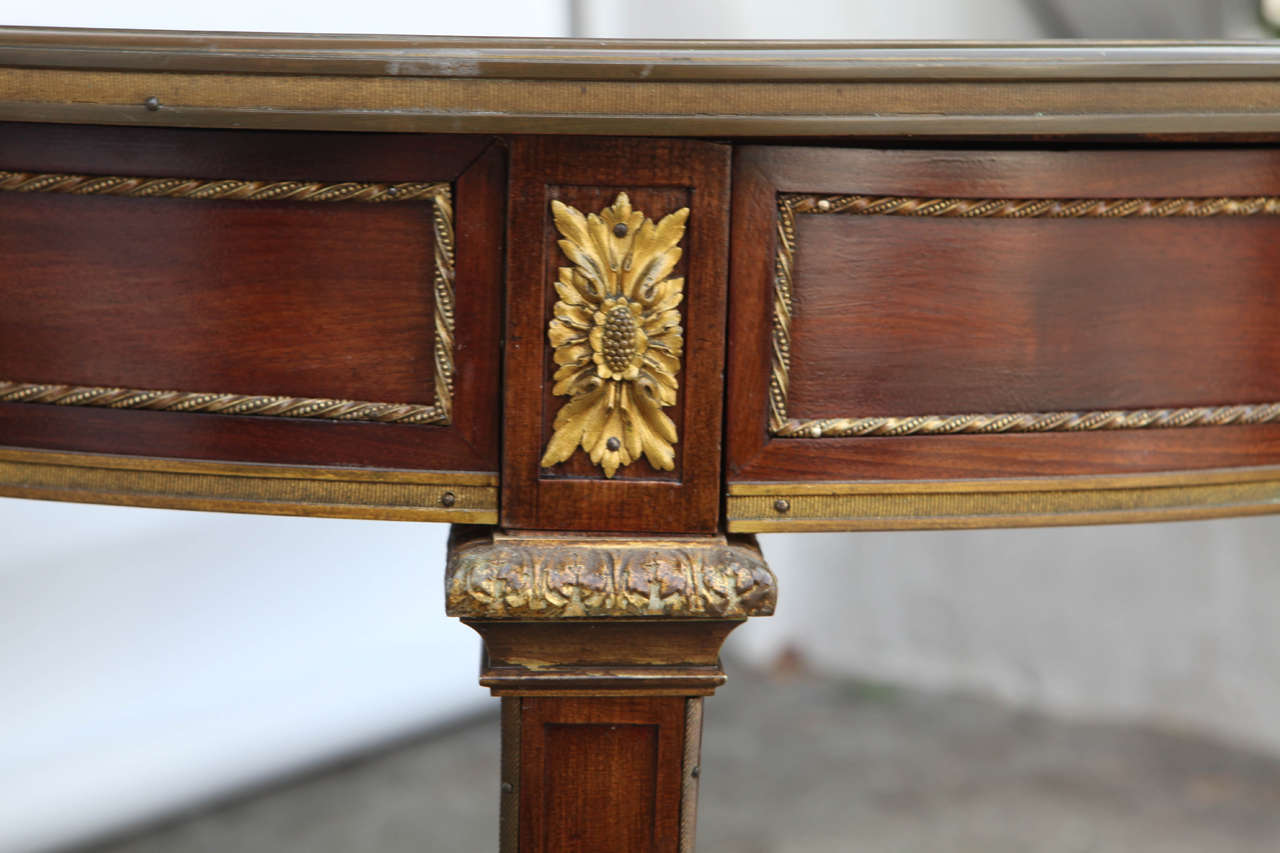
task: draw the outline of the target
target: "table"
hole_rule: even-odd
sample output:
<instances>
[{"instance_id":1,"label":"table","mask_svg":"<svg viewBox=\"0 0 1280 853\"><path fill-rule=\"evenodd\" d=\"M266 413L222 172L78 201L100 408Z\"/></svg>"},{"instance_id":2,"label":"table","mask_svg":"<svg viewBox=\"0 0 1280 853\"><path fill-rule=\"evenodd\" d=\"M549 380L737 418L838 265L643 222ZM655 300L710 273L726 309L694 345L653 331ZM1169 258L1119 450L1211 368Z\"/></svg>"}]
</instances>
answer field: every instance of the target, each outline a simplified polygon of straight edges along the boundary
<instances>
[{"instance_id":1,"label":"table","mask_svg":"<svg viewBox=\"0 0 1280 853\"><path fill-rule=\"evenodd\" d=\"M761 531L920 529L1172 520L1275 512L1280 494L1280 52L1268 45L959 45L598 42L152 33L0 29L0 293L0 495L222 511L451 522L447 608L484 637L480 682L504 700L499 802L503 850L693 850L702 699L724 681L717 653L729 631L776 608L778 584L751 537Z\"/></svg>"}]
</instances>

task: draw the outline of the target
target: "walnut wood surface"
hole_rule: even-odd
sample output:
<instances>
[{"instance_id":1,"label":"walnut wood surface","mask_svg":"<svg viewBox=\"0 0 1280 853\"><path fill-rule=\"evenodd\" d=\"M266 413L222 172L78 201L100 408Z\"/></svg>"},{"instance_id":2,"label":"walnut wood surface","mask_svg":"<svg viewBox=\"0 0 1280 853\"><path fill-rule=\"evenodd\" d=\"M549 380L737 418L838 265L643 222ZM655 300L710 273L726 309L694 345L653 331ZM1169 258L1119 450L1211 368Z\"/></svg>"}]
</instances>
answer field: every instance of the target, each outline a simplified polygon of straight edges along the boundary
<instances>
[{"instance_id":1,"label":"walnut wood surface","mask_svg":"<svg viewBox=\"0 0 1280 853\"><path fill-rule=\"evenodd\" d=\"M503 524L517 529L710 532L716 528L719 512L719 426L722 401L729 148L692 141L641 141L520 138L512 143L512 158L505 383ZM672 410L679 437L675 472L654 472L643 463L607 481L600 469L579 458L553 469L539 468L551 419L566 398L554 398L547 392L553 371L546 334L553 299L555 267L568 264L560 255L548 205L554 197L592 213L620 191L630 193L635 207L655 219L674 210L650 209L646 205L691 206L688 228L683 241L686 281L683 311L685 338L680 404Z\"/></svg>"},{"instance_id":2,"label":"walnut wood surface","mask_svg":"<svg viewBox=\"0 0 1280 853\"><path fill-rule=\"evenodd\" d=\"M789 417L803 418L1178 407L1280 401L1280 295L1275 272L1280 266L1280 217L1112 220L910 219L878 216L798 215Z\"/></svg>"},{"instance_id":3,"label":"walnut wood surface","mask_svg":"<svg viewBox=\"0 0 1280 853\"><path fill-rule=\"evenodd\" d=\"M433 402L432 238L429 205L307 204L86 197L4 193L0 205L9 227L0 238L12 263L0 278L8 309L0 318L0 374L8 379L185 391L341 397L386 402ZM505 156L483 139L6 125L0 132L0 169L115 175L333 181L452 181L455 189L455 389L452 425L447 427L315 422L187 413L73 409L35 404L0 404L0 444L50 449L268 463L494 471L497 466L497 384L500 326L499 303Z\"/></svg>"},{"instance_id":4,"label":"walnut wood surface","mask_svg":"<svg viewBox=\"0 0 1280 853\"><path fill-rule=\"evenodd\" d=\"M522 701L519 837L521 853L676 853L678 848L686 699L674 697L568 698L526 697Z\"/></svg>"},{"instance_id":5,"label":"walnut wood surface","mask_svg":"<svg viewBox=\"0 0 1280 853\"><path fill-rule=\"evenodd\" d=\"M938 414L1266 402L1280 396L1279 299L1273 277L1276 219L972 220L802 215L794 278L791 417ZM1266 150L1026 151L887 151L745 147L737 153L735 175L727 471L731 481L931 479L1135 472L1274 464L1280 460L1280 428L1268 425L1099 433L881 438L776 439L769 437L765 419L773 290L776 192L850 193L973 198L1026 198L1250 196L1280 193L1280 155Z\"/></svg>"},{"instance_id":6,"label":"walnut wood surface","mask_svg":"<svg viewBox=\"0 0 1280 853\"><path fill-rule=\"evenodd\" d=\"M284 202L249 202L64 196L0 192L0 252L9 260L3 283L6 309L0 319L0 368L7 379L33 382L419 403L435 403L433 261L430 203L313 205Z\"/></svg>"}]
</instances>

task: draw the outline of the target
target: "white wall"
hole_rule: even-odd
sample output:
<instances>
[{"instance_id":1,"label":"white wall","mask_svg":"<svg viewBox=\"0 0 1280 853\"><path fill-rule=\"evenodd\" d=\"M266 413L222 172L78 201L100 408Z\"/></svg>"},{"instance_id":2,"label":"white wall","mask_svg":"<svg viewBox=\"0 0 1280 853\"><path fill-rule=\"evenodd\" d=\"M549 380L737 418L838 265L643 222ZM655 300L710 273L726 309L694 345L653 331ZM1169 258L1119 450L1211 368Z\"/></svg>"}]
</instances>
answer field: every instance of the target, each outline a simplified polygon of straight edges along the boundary
<instances>
[{"instance_id":1,"label":"white wall","mask_svg":"<svg viewBox=\"0 0 1280 853\"><path fill-rule=\"evenodd\" d=\"M117 829L494 705L476 682L480 646L474 632L442 614L445 525L260 517L0 500L0 778L0 851L38 850Z\"/></svg>"},{"instance_id":2,"label":"white wall","mask_svg":"<svg viewBox=\"0 0 1280 853\"><path fill-rule=\"evenodd\" d=\"M787 649L797 650L818 670L941 689L980 691L1022 706L1077 717L1141 721L1212 734L1233 742L1280 752L1280 516L1190 523L1030 530L764 536L761 544L780 581L779 614L735 631L733 647L739 658L764 664Z\"/></svg>"}]
</instances>

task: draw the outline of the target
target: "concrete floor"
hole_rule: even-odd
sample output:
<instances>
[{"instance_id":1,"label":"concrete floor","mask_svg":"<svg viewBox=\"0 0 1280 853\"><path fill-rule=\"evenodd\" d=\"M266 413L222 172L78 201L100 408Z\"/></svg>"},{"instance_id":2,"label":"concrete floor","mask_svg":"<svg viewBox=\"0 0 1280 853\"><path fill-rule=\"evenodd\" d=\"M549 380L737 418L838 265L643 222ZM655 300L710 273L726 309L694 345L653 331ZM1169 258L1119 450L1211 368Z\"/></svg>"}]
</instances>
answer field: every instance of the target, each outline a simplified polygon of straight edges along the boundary
<instances>
[{"instance_id":1,"label":"concrete floor","mask_svg":"<svg viewBox=\"0 0 1280 853\"><path fill-rule=\"evenodd\" d=\"M730 666L730 683L707 703L698 848L701 853L824 853L844 850L945 853L1152 851L1164 853L1274 853L1280 849L1280 762L1202 740L1130 726L1068 723L1017 712L988 701L802 675L766 676ZM496 849L498 736L496 715L346 764L91 850L97 853L252 853L271 851L402 853L429 851L490 851Z\"/></svg>"}]
</instances>

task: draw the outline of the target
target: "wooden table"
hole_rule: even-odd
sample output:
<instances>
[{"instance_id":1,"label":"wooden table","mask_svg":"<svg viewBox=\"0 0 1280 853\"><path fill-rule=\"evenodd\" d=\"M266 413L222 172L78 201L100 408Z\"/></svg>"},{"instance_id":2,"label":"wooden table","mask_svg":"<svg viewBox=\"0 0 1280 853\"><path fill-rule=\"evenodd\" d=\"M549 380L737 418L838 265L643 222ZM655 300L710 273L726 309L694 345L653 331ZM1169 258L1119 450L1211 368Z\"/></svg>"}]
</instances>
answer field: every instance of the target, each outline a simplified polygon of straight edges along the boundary
<instances>
[{"instance_id":1,"label":"wooden table","mask_svg":"<svg viewBox=\"0 0 1280 853\"><path fill-rule=\"evenodd\" d=\"M0 495L224 511L452 522L447 607L485 638L481 683L503 698L502 832L504 851L692 851L702 699L723 682L717 649L734 626L774 610L777 585L750 535L759 531L908 529L1171 520L1274 512L1280 490L1280 51L1265 45L954 46L622 43L7 30L0 34Z\"/></svg>"}]
</instances>

